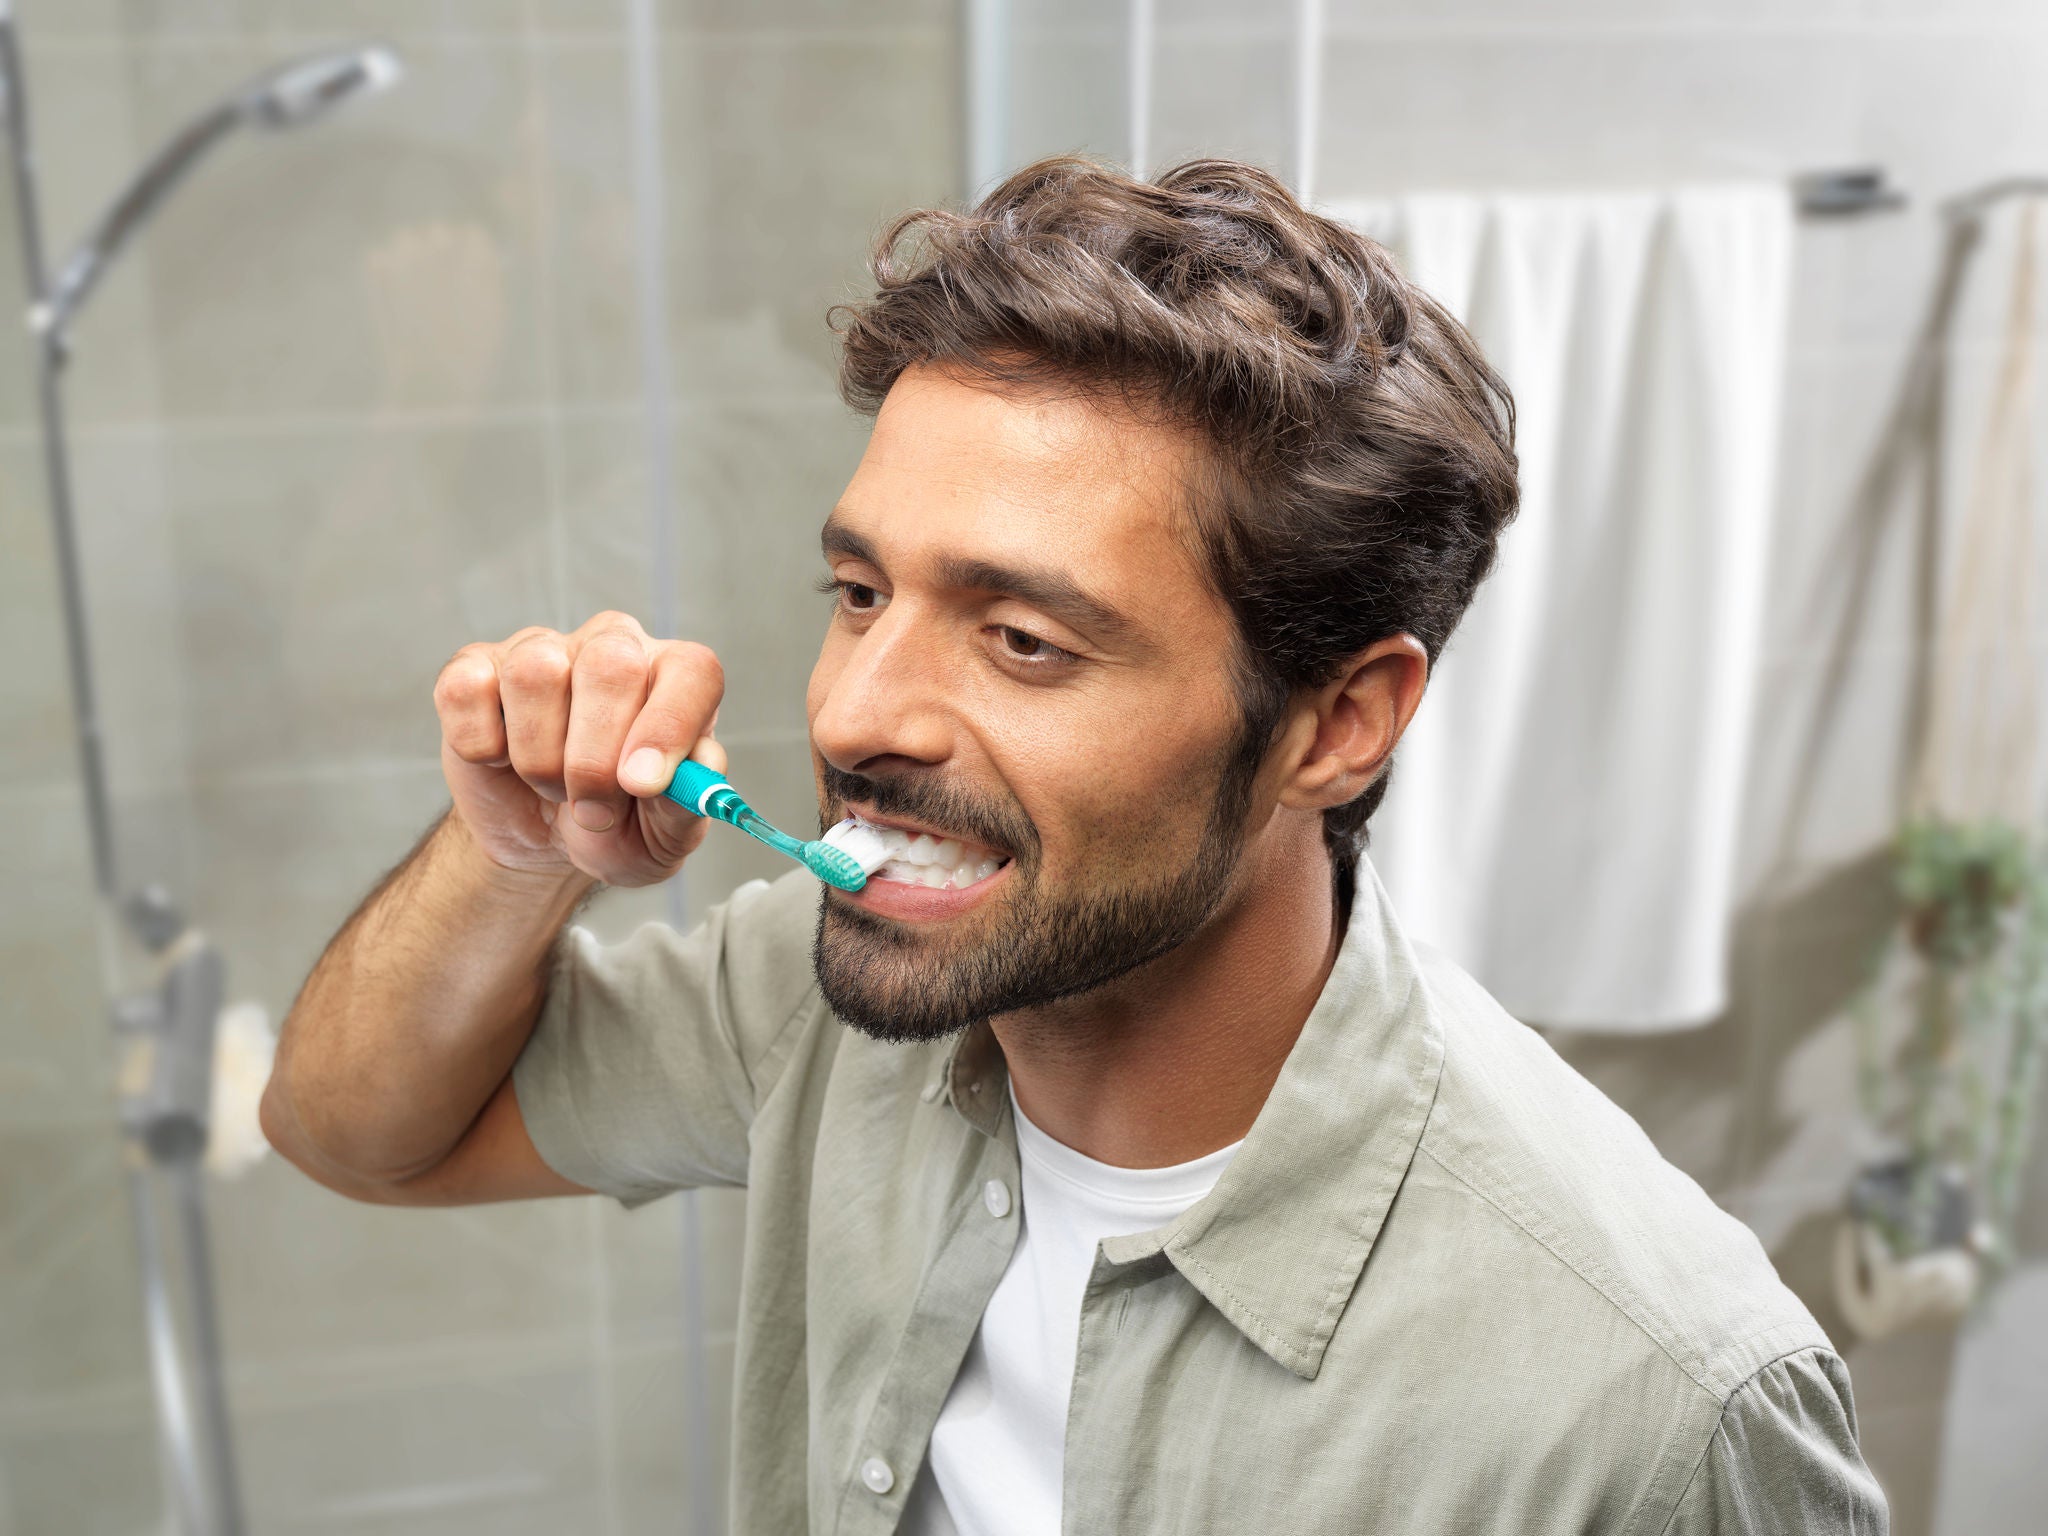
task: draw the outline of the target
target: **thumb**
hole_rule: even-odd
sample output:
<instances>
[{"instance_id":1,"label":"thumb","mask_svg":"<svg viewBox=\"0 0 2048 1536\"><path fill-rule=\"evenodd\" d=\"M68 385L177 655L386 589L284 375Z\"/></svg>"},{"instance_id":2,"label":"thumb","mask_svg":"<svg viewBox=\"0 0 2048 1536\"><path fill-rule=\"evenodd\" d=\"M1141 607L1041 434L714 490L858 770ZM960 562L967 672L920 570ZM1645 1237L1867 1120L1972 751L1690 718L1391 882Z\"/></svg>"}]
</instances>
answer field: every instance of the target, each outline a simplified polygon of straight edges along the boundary
<instances>
[{"instance_id":1,"label":"thumb","mask_svg":"<svg viewBox=\"0 0 2048 1536\"><path fill-rule=\"evenodd\" d=\"M659 796L665 791L674 777L681 760L651 745L629 753L619 769L620 782L629 793L641 798ZM707 732L685 755L723 775L727 770L728 762L722 746Z\"/></svg>"}]
</instances>

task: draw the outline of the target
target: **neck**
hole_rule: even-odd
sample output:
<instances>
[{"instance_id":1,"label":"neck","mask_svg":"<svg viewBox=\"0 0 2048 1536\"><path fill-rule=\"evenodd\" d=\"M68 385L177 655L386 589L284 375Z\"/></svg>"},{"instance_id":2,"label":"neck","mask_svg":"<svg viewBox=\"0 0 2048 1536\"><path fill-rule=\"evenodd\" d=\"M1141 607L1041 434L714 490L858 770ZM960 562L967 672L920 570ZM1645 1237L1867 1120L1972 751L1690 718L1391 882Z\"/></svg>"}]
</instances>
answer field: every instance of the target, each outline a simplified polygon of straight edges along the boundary
<instances>
[{"instance_id":1,"label":"neck","mask_svg":"<svg viewBox=\"0 0 2048 1536\"><path fill-rule=\"evenodd\" d=\"M1342 937L1336 920L1333 879L1317 819L1307 830L1268 825L1247 850L1234 891L1219 911L1189 942L1111 984L1051 1006L993 1019L1019 1104L1035 1125L1069 1147L1117 1167L1162 1167L1188 1161L1238 1141L1249 1131L1325 983Z\"/></svg>"}]
</instances>

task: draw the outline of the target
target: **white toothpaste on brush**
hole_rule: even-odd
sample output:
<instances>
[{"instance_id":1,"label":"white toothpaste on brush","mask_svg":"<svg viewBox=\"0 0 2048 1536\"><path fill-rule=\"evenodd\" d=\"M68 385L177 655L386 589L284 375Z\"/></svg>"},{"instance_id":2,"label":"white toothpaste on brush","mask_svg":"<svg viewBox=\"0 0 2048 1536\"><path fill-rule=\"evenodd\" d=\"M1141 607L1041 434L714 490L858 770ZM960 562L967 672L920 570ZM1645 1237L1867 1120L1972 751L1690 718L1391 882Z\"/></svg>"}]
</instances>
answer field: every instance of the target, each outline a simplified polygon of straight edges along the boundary
<instances>
[{"instance_id":1,"label":"white toothpaste on brush","mask_svg":"<svg viewBox=\"0 0 2048 1536\"><path fill-rule=\"evenodd\" d=\"M987 851L959 841L875 825L850 816L824 833L820 840L839 849L858 862L866 874L875 878L936 888L966 888L994 874L1004 862Z\"/></svg>"}]
</instances>

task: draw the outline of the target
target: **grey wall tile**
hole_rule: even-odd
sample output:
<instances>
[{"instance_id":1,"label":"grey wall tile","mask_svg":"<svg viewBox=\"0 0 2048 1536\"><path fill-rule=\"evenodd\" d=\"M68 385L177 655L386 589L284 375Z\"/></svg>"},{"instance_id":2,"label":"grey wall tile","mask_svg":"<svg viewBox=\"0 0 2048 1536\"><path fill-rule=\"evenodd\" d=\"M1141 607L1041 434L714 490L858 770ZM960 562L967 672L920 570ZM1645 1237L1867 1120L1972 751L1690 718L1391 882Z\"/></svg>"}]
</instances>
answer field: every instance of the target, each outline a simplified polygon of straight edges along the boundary
<instances>
[{"instance_id":1,"label":"grey wall tile","mask_svg":"<svg viewBox=\"0 0 2048 1536\"><path fill-rule=\"evenodd\" d=\"M182 648L190 686L195 770L206 777L368 759L437 758L439 734L430 691L441 665L465 642L501 639L525 624L549 620L556 608L544 441L537 427L504 427L179 435L169 451L171 513L176 527Z\"/></svg>"},{"instance_id":2,"label":"grey wall tile","mask_svg":"<svg viewBox=\"0 0 2048 1536\"><path fill-rule=\"evenodd\" d=\"M2048 1442L2048 1394L2041 1388L2048 1375L2048 1267L2036 1262L2015 1272L1984 1313L1965 1327L1960 1339L1951 1402L1944 1429L1941 1480L1935 1529L1943 1536L2021 1536L2039 1523L2039 1448Z\"/></svg>"},{"instance_id":3,"label":"grey wall tile","mask_svg":"<svg viewBox=\"0 0 2048 1536\"><path fill-rule=\"evenodd\" d=\"M1082 153L1124 164L1129 160L1129 131L1126 36L1119 11L1097 11L1095 22L1060 24L1043 16L1053 6L1016 6L1012 44L1009 167L1016 168L1052 154Z\"/></svg>"},{"instance_id":4,"label":"grey wall tile","mask_svg":"<svg viewBox=\"0 0 2048 1536\"><path fill-rule=\"evenodd\" d=\"M1156 47L1147 173L1153 175L1186 159L1219 155L1253 162L1291 181L1295 168L1293 44L1288 37L1188 35L1164 27ZM1324 87L1333 95L1345 86L1339 77Z\"/></svg>"},{"instance_id":5,"label":"grey wall tile","mask_svg":"<svg viewBox=\"0 0 2048 1536\"><path fill-rule=\"evenodd\" d=\"M526 7L518 0L96 0L101 6L117 6L130 36L145 43L185 43L197 37L275 44L376 35L407 41L453 38L485 42L518 36L526 23Z\"/></svg>"},{"instance_id":6,"label":"grey wall tile","mask_svg":"<svg viewBox=\"0 0 2048 1536\"><path fill-rule=\"evenodd\" d=\"M641 220L635 190L635 148L627 50L622 42L544 49L537 57L549 277L548 345L553 355L554 396L564 402L637 401L642 389L642 312L638 287ZM664 187L693 173L689 163L664 164ZM670 227L670 239L693 238L688 228Z\"/></svg>"},{"instance_id":7,"label":"grey wall tile","mask_svg":"<svg viewBox=\"0 0 2048 1536\"><path fill-rule=\"evenodd\" d=\"M683 1199L695 1198L700 1247L707 1259L702 1294L707 1330L725 1334L735 1327L740 1254L745 1214L745 1191L713 1187L627 1213L609 1201L593 1202L602 1246L606 1291L605 1314L615 1348L681 1347L684 1340Z\"/></svg>"},{"instance_id":8,"label":"grey wall tile","mask_svg":"<svg viewBox=\"0 0 2048 1536\"><path fill-rule=\"evenodd\" d=\"M66 780L77 771L73 721L55 557L41 473L40 448L30 441L0 442L0 650L11 662L0 674L0 783L45 784Z\"/></svg>"},{"instance_id":9,"label":"grey wall tile","mask_svg":"<svg viewBox=\"0 0 2048 1536\"><path fill-rule=\"evenodd\" d=\"M707 1389L715 1410L712 1443L695 1452L681 1439L683 1420L678 1399L686 1365L677 1351L649 1351L617 1363L615 1377L621 1405L618 1413L620 1525L629 1536L656 1536L682 1527L694 1493L687 1484L688 1467L696 1460L714 1470L709 1502L717 1530L725 1529L731 1448L729 1420L723 1408L731 1399L734 1365L734 1342L728 1337L709 1342Z\"/></svg>"},{"instance_id":10,"label":"grey wall tile","mask_svg":"<svg viewBox=\"0 0 2048 1536\"><path fill-rule=\"evenodd\" d=\"M1757 998L1758 1024L1746 1073L1745 1092L1752 1102L1743 1167L1749 1184L1828 1185L1842 1191L1865 1150L1856 1100L1856 1041L1850 1010L1874 974L1874 965L1896 917L1887 849L1873 847L1858 861L1841 863L1817 879L1789 883L1764 894L1746 915L1746 927L1759 934L1749 982Z\"/></svg>"},{"instance_id":11,"label":"grey wall tile","mask_svg":"<svg viewBox=\"0 0 2048 1536\"><path fill-rule=\"evenodd\" d=\"M1873 34L1858 44L1858 158L1888 167L1900 183L1928 204L1998 176L2035 169L2048 157L2048 116L2033 85L2048 57L2048 39L2034 31L1945 29ZM1940 234L1937 222L1923 215L1879 222L1853 249L1844 298L1845 341L1888 339L1923 304L1934 274ZM1982 331L1981 318L1964 316L1964 333ZM1944 9L1928 6L1923 16L1946 16Z\"/></svg>"},{"instance_id":12,"label":"grey wall tile","mask_svg":"<svg viewBox=\"0 0 2048 1536\"><path fill-rule=\"evenodd\" d=\"M354 1536L554 1536L567 1531L603 1531L607 1503L596 1439L596 1389L590 1370L581 1363L525 1368L480 1360L460 1377L238 1412L246 1500L252 1529L285 1532L335 1531Z\"/></svg>"},{"instance_id":13,"label":"grey wall tile","mask_svg":"<svg viewBox=\"0 0 2048 1536\"><path fill-rule=\"evenodd\" d=\"M1550 31L1565 32L1603 28L1725 31L1762 23L1781 29L1842 23L1855 17L1862 0L1533 0L1347 0L1330 0L1327 23L1333 31L1369 33L1392 25L1406 29Z\"/></svg>"},{"instance_id":14,"label":"grey wall tile","mask_svg":"<svg viewBox=\"0 0 2048 1536\"><path fill-rule=\"evenodd\" d=\"M837 361L825 318L829 306L859 292L872 238L898 213L954 196L960 171L954 143L956 58L950 32L936 27L902 34L827 33L818 38L703 32L674 37L664 52L666 163L671 168L673 241L669 274L675 373L686 392L722 397L759 391L817 393L831 388Z\"/></svg>"},{"instance_id":15,"label":"grey wall tile","mask_svg":"<svg viewBox=\"0 0 2048 1536\"><path fill-rule=\"evenodd\" d=\"M0 883L0 1060L0 1128L26 1129L71 1124L97 1125L111 1139L113 1060L97 960L96 911L82 797L73 786L12 789L0 803L0 846L6 847L8 878Z\"/></svg>"},{"instance_id":16,"label":"grey wall tile","mask_svg":"<svg viewBox=\"0 0 2048 1536\"><path fill-rule=\"evenodd\" d=\"M1731 34L1595 33L1568 36L1484 32L1454 39L1412 37L1335 39L1328 53L1319 184L1331 198L1433 186L1661 184L1680 178L1783 175L1813 164L1837 163L1852 147L1853 77L1829 39L1794 34L1763 41Z\"/></svg>"},{"instance_id":17,"label":"grey wall tile","mask_svg":"<svg viewBox=\"0 0 2048 1536\"><path fill-rule=\"evenodd\" d=\"M627 26L628 0L530 0L529 8L536 31L551 43L564 35L623 34Z\"/></svg>"},{"instance_id":18,"label":"grey wall tile","mask_svg":"<svg viewBox=\"0 0 2048 1536\"><path fill-rule=\"evenodd\" d=\"M189 184L152 232L150 271L166 412L176 420L345 412L478 412L534 402L541 390L537 336L537 180L531 151L535 121L528 66L520 50L410 41L403 83L301 133L236 144ZM153 140L269 58L259 45L143 46L134 51L134 96L140 135Z\"/></svg>"},{"instance_id":19,"label":"grey wall tile","mask_svg":"<svg viewBox=\"0 0 2048 1536\"><path fill-rule=\"evenodd\" d=\"M727 692L719 716L722 736L803 730L803 695L827 618L827 601L811 589L824 570L817 532L850 478L865 445L869 424L827 395L793 399L686 408L678 417L676 442L678 546L674 587L680 634L712 646L725 666ZM565 506L571 610L579 619L608 606L647 619L650 612L644 427L636 420L619 419L564 427Z\"/></svg>"},{"instance_id":20,"label":"grey wall tile","mask_svg":"<svg viewBox=\"0 0 2048 1536\"><path fill-rule=\"evenodd\" d=\"M1802 773L1809 727L1820 716L1829 672L1825 657L1805 656L1765 665L1759 686L1746 800L1750 808L1739 862L1743 889L1752 890L1773 870L1814 872L1857 860L1890 840L1896 817L1899 745L1903 738L1909 659L1902 649L1865 648L1853 654L1812 773ZM1812 784L1802 812L1797 787L1803 780Z\"/></svg>"},{"instance_id":21,"label":"grey wall tile","mask_svg":"<svg viewBox=\"0 0 2048 1536\"><path fill-rule=\"evenodd\" d=\"M384 873L399 862L449 802L437 761L375 774L332 774L208 785L195 793L192 813L199 874L191 896L198 919L221 944L227 960L229 996L261 1002L275 1019L281 1018L326 942Z\"/></svg>"},{"instance_id":22,"label":"grey wall tile","mask_svg":"<svg viewBox=\"0 0 2048 1536\"><path fill-rule=\"evenodd\" d=\"M111 1407L87 1415L46 1411L10 1425L0 1437L0 1528L12 1536L61 1531L67 1536L131 1536L138 1531L159 1527L164 1509L156 1427L145 1394L138 1390Z\"/></svg>"},{"instance_id":23,"label":"grey wall tile","mask_svg":"<svg viewBox=\"0 0 2048 1536\"><path fill-rule=\"evenodd\" d=\"M954 7L946 0L684 0L663 8L663 21L673 28L721 32L779 31L810 32L870 31L903 27L939 28L951 23Z\"/></svg>"},{"instance_id":24,"label":"grey wall tile","mask_svg":"<svg viewBox=\"0 0 2048 1536\"><path fill-rule=\"evenodd\" d=\"M682 425L690 472L685 518L691 547L701 544L708 562L691 573L708 621L708 635L726 663L727 701L720 713L720 729L734 735L805 729L803 697L829 614L829 602L813 586L825 569L817 533L853 474L868 439L869 423L831 398L770 406L690 412Z\"/></svg>"},{"instance_id":25,"label":"grey wall tile","mask_svg":"<svg viewBox=\"0 0 2048 1536\"><path fill-rule=\"evenodd\" d=\"M1933 1509L1941 1473L1939 1458L1941 1410L1938 1404L1926 1404L1898 1409L1880 1408L1860 1414L1859 1441L1866 1461L1885 1492L1890 1511L1891 1536L1926 1536L1932 1528ZM1858 1368L1855 1359L1849 1363L1853 1375Z\"/></svg>"},{"instance_id":26,"label":"grey wall tile","mask_svg":"<svg viewBox=\"0 0 2048 1536\"><path fill-rule=\"evenodd\" d=\"M172 637L178 629L176 571L164 509L157 441L149 434L84 433L72 454L73 525L81 563L90 658L106 758L116 798L158 793L184 779L187 718L183 673ZM0 640L11 660L0 693L0 781L34 782L70 778L79 772L65 622L40 446L31 441L0 442Z\"/></svg>"},{"instance_id":27,"label":"grey wall tile","mask_svg":"<svg viewBox=\"0 0 2048 1536\"><path fill-rule=\"evenodd\" d=\"M111 39L119 36L124 0L21 0L13 7L24 36L71 39L83 38Z\"/></svg>"},{"instance_id":28,"label":"grey wall tile","mask_svg":"<svg viewBox=\"0 0 2048 1536\"><path fill-rule=\"evenodd\" d=\"M142 1301L119 1137L109 1107L67 1126L30 1127L10 1116L0 1128L0 1414L6 1418L0 1437L62 1415L95 1417L148 1381L142 1326ZM71 1021L75 1028L102 1035L90 1018ZM0 1507L4 1507L6 1483L0 1479Z\"/></svg>"},{"instance_id":29,"label":"grey wall tile","mask_svg":"<svg viewBox=\"0 0 2048 1536\"><path fill-rule=\"evenodd\" d=\"M588 1347L598 1277L581 1200L531 1201L453 1210L411 1210L354 1203L317 1185L274 1157L240 1180L216 1188L211 1202L226 1351L233 1370L267 1401L316 1395L319 1382L419 1374L472 1377L487 1354L574 1356Z\"/></svg>"}]
</instances>

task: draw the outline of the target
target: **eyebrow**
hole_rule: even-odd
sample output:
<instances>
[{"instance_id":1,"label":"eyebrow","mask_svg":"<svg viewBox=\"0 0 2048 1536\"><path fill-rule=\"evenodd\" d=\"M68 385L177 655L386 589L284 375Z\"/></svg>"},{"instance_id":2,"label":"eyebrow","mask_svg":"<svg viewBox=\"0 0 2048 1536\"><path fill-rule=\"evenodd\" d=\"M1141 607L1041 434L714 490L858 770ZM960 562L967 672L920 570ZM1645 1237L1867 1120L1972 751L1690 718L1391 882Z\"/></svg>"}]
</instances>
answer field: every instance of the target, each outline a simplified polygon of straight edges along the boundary
<instances>
[{"instance_id":1,"label":"eyebrow","mask_svg":"<svg viewBox=\"0 0 2048 1536\"><path fill-rule=\"evenodd\" d=\"M1085 590L1062 572L1046 567L1017 567L977 558L946 556L938 560L933 574L940 584L958 588L999 593L1033 606L1095 637L1137 647L1145 645L1143 633L1128 616ZM837 520L836 514L827 520L820 535L823 554L859 560L885 570L870 540Z\"/></svg>"}]
</instances>

